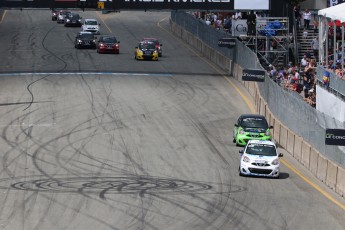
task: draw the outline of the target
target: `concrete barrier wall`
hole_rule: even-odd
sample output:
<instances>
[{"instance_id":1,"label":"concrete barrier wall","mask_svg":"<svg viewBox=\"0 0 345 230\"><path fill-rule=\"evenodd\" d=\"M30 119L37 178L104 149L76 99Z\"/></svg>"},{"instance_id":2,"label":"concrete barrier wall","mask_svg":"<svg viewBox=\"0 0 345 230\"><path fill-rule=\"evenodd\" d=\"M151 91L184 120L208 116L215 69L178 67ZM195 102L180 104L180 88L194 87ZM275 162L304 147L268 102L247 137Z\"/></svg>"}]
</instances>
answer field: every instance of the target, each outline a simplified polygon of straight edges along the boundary
<instances>
[{"instance_id":1,"label":"concrete barrier wall","mask_svg":"<svg viewBox=\"0 0 345 230\"><path fill-rule=\"evenodd\" d=\"M337 174L338 168L336 164L330 161L327 161L327 169L326 180L326 184L331 188L335 190L336 185L337 181Z\"/></svg>"},{"instance_id":2,"label":"concrete barrier wall","mask_svg":"<svg viewBox=\"0 0 345 230\"><path fill-rule=\"evenodd\" d=\"M301 158L301 162L305 167L309 169L310 159L311 150L311 146L307 143L303 141L302 140L302 145Z\"/></svg>"},{"instance_id":3,"label":"concrete barrier wall","mask_svg":"<svg viewBox=\"0 0 345 230\"><path fill-rule=\"evenodd\" d=\"M310 159L309 170L315 175L317 174L318 164L318 160L319 152L317 151L313 148L311 148L310 155Z\"/></svg>"},{"instance_id":4,"label":"concrete barrier wall","mask_svg":"<svg viewBox=\"0 0 345 230\"><path fill-rule=\"evenodd\" d=\"M345 169L344 169L340 167L338 167L337 179L336 188L336 192L340 194L340 195L344 197L345 195Z\"/></svg>"},{"instance_id":5,"label":"concrete barrier wall","mask_svg":"<svg viewBox=\"0 0 345 230\"><path fill-rule=\"evenodd\" d=\"M293 155L294 149L295 137L294 133L290 130L288 130L288 133L287 146L286 150Z\"/></svg>"},{"instance_id":6,"label":"concrete barrier wall","mask_svg":"<svg viewBox=\"0 0 345 230\"><path fill-rule=\"evenodd\" d=\"M282 148L287 149L287 139L288 131L287 127L286 127L283 125L281 125L280 128L279 138L279 142L282 147Z\"/></svg>"},{"instance_id":7,"label":"concrete barrier wall","mask_svg":"<svg viewBox=\"0 0 345 230\"><path fill-rule=\"evenodd\" d=\"M224 70L231 70L230 74L236 79L244 84L249 93L254 97L255 107L259 114L265 115L270 125L274 125L273 135L278 144L285 149L315 175L319 179L342 196L345 196L345 169L324 157L324 156L311 146L301 137L297 135L279 122L274 116L261 96L256 84L252 82L242 82L242 68L236 63L231 63L231 60L223 55L212 49L200 40L190 33L184 30L179 26L174 23L171 23L171 29L173 33L198 50L206 57ZM230 62L232 67L230 69Z\"/></svg>"},{"instance_id":8,"label":"concrete barrier wall","mask_svg":"<svg viewBox=\"0 0 345 230\"><path fill-rule=\"evenodd\" d=\"M302 149L302 145L303 139L299 136L295 136L294 141L294 148L292 153L294 157L295 158L299 161L301 161Z\"/></svg>"},{"instance_id":9,"label":"concrete barrier wall","mask_svg":"<svg viewBox=\"0 0 345 230\"><path fill-rule=\"evenodd\" d=\"M273 138L276 142L280 143L280 136L281 124L279 120L275 119L274 122L273 127L274 125L273 132Z\"/></svg>"},{"instance_id":10,"label":"concrete barrier wall","mask_svg":"<svg viewBox=\"0 0 345 230\"><path fill-rule=\"evenodd\" d=\"M324 156L320 155L318 157L318 162L317 175L316 173L317 178L319 178L322 182L326 182L327 171L328 161Z\"/></svg>"}]
</instances>

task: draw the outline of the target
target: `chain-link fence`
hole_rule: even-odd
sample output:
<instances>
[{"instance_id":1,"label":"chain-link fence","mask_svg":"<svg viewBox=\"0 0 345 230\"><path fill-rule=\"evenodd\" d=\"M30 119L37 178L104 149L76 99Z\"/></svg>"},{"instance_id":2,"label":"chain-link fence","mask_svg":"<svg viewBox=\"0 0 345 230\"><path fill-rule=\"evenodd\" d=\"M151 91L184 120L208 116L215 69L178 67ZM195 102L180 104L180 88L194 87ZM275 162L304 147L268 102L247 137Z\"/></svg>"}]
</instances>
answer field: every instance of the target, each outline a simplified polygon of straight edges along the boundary
<instances>
[{"instance_id":1,"label":"chain-link fence","mask_svg":"<svg viewBox=\"0 0 345 230\"><path fill-rule=\"evenodd\" d=\"M336 146L325 145L325 128L344 128L344 124L319 112L307 104L300 95L295 92L290 92L281 87L267 76L264 83L258 83L260 93L267 103L273 114L284 124L294 132L302 137L320 152L331 160L345 167L345 152L344 148ZM243 68L259 69L263 69L257 58L256 54L240 41L236 41L236 47L230 49L222 47L218 47L218 39L226 37L226 32L216 30L211 26L205 24L202 20L196 19L190 14L183 12L178 12L174 11L171 15L171 19L186 30L192 33L208 45L231 59Z\"/></svg>"}]
</instances>

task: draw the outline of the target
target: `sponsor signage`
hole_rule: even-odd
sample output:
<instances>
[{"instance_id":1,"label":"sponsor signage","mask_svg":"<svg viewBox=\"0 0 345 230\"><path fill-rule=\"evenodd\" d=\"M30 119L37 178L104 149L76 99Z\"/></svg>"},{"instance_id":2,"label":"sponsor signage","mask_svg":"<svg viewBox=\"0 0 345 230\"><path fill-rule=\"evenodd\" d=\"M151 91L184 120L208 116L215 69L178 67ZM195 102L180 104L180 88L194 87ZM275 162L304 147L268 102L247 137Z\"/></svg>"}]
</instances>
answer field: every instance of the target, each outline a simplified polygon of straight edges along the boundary
<instances>
[{"instance_id":1,"label":"sponsor signage","mask_svg":"<svg viewBox=\"0 0 345 230\"><path fill-rule=\"evenodd\" d=\"M327 3L327 7L331 7L345 2L345 0L328 0Z\"/></svg>"},{"instance_id":2,"label":"sponsor signage","mask_svg":"<svg viewBox=\"0 0 345 230\"><path fill-rule=\"evenodd\" d=\"M236 20L232 20L232 36L240 36L247 35L248 28L247 21L247 20L242 19L238 19Z\"/></svg>"},{"instance_id":3,"label":"sponsor signage","mask_svg":"<svg viewBox=\"0 0 345 230\"><path fill-rule=\"evenodd\" d=\"M226 47L231 48L235 46L236 46L236 39L234 38L222 38L218 40L218 46L221 47Z\"/></svg>"},{"instance_id":4,"label":"sponsor signage","mask_svg":"<svg viewBox=\"0 0 345 230\"><path fill-rule=\"evenodd\" d=\"M266 72L264 70L256 69L243 69L243 73L242 80L245 81L249 81L264 82L265 80L265 76Z\"/></svg>"},{"instance_id":5,"label":"sponsor signage","mask_svg":"<svg viewBox=\"0 0 345 230\"><path fill-rule=\"evenodd\" d=\"M326 145L334 145L345 146L345 129L326 129L325 142Z\"/></svg>"},{"instance_id":6,"label":"sponsor signage","mask_svg":"<svg viewBox=\"0 0 345 230\"><path fill-rule=\"evenodd\" d=\"M165 9L176 10L180 9L187 10L189 9L198 11L205 10L224 10L229 11L234 10L234 0L115 0L58 0L0 0L1 7L22 7L45 8L73 8L82 6L89 8L97 8L97 2L105 2L105 7L108 7L112 9L129 9L131 10L136 9L140 10L141 9L147 10L150 9L154 10L155 9L160 10Z\"/></svg>"}]
</instances>

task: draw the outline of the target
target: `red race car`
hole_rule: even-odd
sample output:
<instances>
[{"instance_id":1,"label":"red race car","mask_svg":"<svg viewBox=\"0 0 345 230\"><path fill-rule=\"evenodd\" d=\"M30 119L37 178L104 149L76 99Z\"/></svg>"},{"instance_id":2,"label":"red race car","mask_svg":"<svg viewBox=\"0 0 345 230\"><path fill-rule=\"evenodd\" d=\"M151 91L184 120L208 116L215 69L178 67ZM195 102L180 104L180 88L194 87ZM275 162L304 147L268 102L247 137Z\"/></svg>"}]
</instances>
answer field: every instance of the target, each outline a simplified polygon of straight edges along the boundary
<instances>
[{"instance_id":1,"label":"red race car","mask_svg":"<svg viewBox=\"0 0 345 230\"><path fill-rule=\"evenodd\" d=\"M119 45L120 41L117 40L115 36L110 36L110 35L108 36L103 36L99 37L99 38L97 46L97 53L112 53L119 54Z\"/></svg>"}]
</instances>

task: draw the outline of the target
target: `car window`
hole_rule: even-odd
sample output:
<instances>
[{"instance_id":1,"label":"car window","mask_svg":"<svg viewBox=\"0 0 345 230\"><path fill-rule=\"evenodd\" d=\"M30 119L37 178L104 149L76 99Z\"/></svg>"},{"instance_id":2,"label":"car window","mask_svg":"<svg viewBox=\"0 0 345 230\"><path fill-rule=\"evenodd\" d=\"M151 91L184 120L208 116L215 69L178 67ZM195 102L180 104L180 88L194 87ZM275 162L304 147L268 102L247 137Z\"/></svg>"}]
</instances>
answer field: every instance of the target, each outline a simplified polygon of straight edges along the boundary
<instances>
[{"instance_id":1,"label":"car window","mask_svg":"<svg viewBox=\"0 0 345 230\"><path fill-rule=\"evenodd\" d=\"M248 144L247 148L246 149L246 154L256 155L271 156L277 156L277 154L276 149L274 145L260 144Z\"/></svg>"},{"instance_id":2,"label":"car window","mask_svg":"<svg viewBox=\"0 0 345 230\"><path fill-rule=\"evenodd\" d=\"M246 128L261 128L268 129L268 125L266 119L261 118L257 117L253 117L255 118L243 118L240 124L241 127Z\"/></svg>"},{"instance_id":3,"label":"car window","mask_svg":"<svg viewBox=\"0 0 345 230\"><path fill-rule=\"evenodd\" d=\"M114 37L103 37L102 41L108 43L116 43L117 41L118 40Z\"/></svg>"},{"instance_id":4,"label":"car window","mask_svg":"<svg viewBox=\"0 0 345 230\"><path fill-rule=\"evenodd\" d=\"M156 48L154 43L141 43L139 46L140 49L155 49Z\"/></svg>"},{"instance_id":5,"label":"car window","mask_svg":"<svg viewBox=\"0 0 345 230\"><path fill-rule=\"evenodd\" d=\"M85 25L97 25L97 21L85 21Z\"/></svg>"},{"instance_id":6,"label":"car window","mask_svg":"<svg viewBox=\"0 0 345 230\"><path fill-rule=\"evenodd\" d=\"M146 41L151 42L149 43L154 43L155 45L159 45L159 41L158 40L148 39L144 41Z\"/></svg>"}]
</instances>

